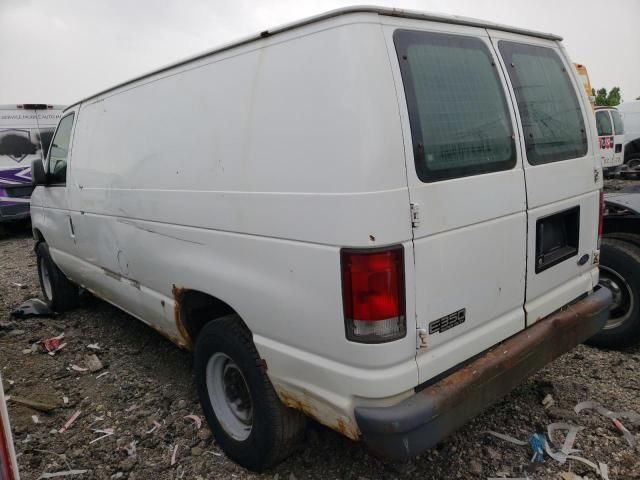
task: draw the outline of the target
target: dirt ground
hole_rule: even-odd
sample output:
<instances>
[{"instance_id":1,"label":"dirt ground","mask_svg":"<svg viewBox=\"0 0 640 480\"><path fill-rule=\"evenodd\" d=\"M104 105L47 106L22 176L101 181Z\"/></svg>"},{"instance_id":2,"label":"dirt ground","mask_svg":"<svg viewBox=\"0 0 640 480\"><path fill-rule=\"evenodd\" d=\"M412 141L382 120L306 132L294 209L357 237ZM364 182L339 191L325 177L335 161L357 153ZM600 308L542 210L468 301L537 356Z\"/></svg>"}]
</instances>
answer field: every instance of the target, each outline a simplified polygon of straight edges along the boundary
<instances>
[{"instance_id":1,"label":"dirt ground","mask_svg":"<svg viewBox=\"0 0 640 480\"><path fill-rule=\"evenodd\" d=\"M190 354L181 350L149 328L119 310L85 293L80 309L52 318L12 319L9 312L26 299L40 296L31 232L25 228L10 231L0 238L0 366L6 394L16 399L8 402L22 479L37 479L41 474L70 470L87 470L73 479L200 479L219 478L318 479L485 478L496 477L542 479L551 478L575 479L562 471L598 479L592 467L570 459L563 465L548 457L543 463L531 463L532 451L529 446L517 446L483 433L491 429L524 440L556 421L585 427L576 437L577 456L608 465L610 479L640 478L640 446L631 447L609 419L587 410L576 415L572 407L584 400L595 400L610 409L640 411L640 347L622 351L605 351L582 345L558 359L490 409L430 451L407 463L386 462L371 455L364 447L312 422L297 454L261 476L247 471L229 461L216 445L205 422L199 430L188 414L203 418L193 383ZM29 350L35 342L64 333L65 347L53 356ZM95 353L104 367L94 372L73 370L72 365L85 369L89 355ZM52 411L45 412L23 405L24 400L40 402ZM60 429L75 412L81 412L74 423L61 434ZM638 442L640 426L626 423ZM554 404L545 406L542 402L550 394ZM624 184L608 182L611 189L621 188ZM175 451L175 465L170 463Z\"/></svg>"}]
</instances>

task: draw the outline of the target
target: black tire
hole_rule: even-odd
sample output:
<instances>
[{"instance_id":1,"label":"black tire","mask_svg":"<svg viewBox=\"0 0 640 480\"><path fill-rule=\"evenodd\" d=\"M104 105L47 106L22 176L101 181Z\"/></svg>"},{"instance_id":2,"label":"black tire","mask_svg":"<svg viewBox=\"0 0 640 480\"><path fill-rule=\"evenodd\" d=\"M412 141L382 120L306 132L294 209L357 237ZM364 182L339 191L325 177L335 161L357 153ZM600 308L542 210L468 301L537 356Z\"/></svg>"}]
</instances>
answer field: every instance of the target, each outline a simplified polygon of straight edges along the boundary
<instances>
[{"instance_id":1,"label":"black tire","mask_svg":"<svg viewBox=\"0 0 640 480\"><path fill-rule=\"evenodd\" d=\"M55 264L50 255L48 245L44 242L39 242L36 247L38 274L42 293L45 301L52 310L58 312L63 312L75 308L79 302L79 291L78 286L71 282ZM47 272L48 278L43 278L43 272Z\"/></svg>"},{"instance_id":2,"label":"black tire","mask_svg":"<svg viewBox=\"0 0 640 480\"><path fill-rule=\"evenodd\" d=\"M640 234L629 233L625 232L614 232L610 233L604 234L604 238L619 240L625 242L632 244L640 248Z\"/></svg>"},{"instance_id":3,"label":"black tire","mask_svg":"<svg viewBox=\"0 0 640 480\"><path fill-rule=\"evenodd\" d=\"M259 472L283 460L295 450L303 437L306 418L303 414L282 404L264 370L264 365L253 343L251 334L237 315L229 315L206 324L198 335L196 343L194 365L197 389L204 414L217 442L229 457L240 465L248 469ZM222 425L214 408L208 385L207 365L222 353L229 358L242 373L252 404L252 422L250 432L246 439L239 440L230 435Z\"/></svg>"},{"instance_id":4,"label":"black tire","mask_svg":"<svg viewBox=\"0 0 640 480\"><path fill-rule=\"evenodd\" d=\"M636 168L634 167L640 166L640 154L634 154L629 157L625 163L627 165L631 168Z\"/></svg>"},{"instance_id":5,"label":"black tire","mask_svg":"<svg viewBox=\"0 0 640 480\"><path fill-rule=\"evenodd\" d=\"M637 345L640 341L640 247L624 241L604 237L602 243L600 253L600 277L602 285L611 287L616 302L611 311L611 318L602 330L586 342L591 345L608 348L622 348Z\"/></svg>"}]
</instances>

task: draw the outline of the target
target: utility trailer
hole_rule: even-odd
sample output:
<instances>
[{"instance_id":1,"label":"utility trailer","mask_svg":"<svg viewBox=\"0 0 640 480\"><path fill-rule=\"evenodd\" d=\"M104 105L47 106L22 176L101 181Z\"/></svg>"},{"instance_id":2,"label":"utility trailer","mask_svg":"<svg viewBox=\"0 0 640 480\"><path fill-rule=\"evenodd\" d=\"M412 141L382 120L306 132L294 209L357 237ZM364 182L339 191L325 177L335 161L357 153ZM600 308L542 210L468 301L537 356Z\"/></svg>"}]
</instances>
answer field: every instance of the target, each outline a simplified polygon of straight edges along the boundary
<instances>
[{"instance_id":1,"label":"utility trailer","mask_svg":"<svg viewBox=\"0 0 640 480\"><path fill-rule=\"evenodd\" d=\"M640 343L640 185L622 191L605 194L604 199L605 204L602 241L600 253L600 283L611 290L614 301L610 309L610 318L599 333L590 339L588 343L598 346L613 348L627 347Z\"/></svg>"}]
</instances>

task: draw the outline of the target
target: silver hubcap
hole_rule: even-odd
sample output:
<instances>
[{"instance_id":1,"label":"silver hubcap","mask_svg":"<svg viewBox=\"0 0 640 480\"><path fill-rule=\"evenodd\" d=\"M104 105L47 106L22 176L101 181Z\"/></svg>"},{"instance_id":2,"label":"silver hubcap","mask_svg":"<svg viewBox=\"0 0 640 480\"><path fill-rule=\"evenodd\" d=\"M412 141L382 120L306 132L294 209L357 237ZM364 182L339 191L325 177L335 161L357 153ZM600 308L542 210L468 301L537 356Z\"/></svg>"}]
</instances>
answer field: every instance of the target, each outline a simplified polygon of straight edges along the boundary
<instances>
[{"instance_id":1,"label":"silver hubcap","mask_svg":"<svg viewBox=\"0 0 640 480\"><path fill-rule=\"evenodd\" d=\"M209 359L206 369L206 378L208 393L215 415L226 433L236 440L241 441L245 440L251 434L253 419L253 406L250 393L244 376L235 362L224 353L218 352Z\"/></svg>"},{"instance_id":2,"label":"silver hubcap","mask_svg":"<svg viewBox=\"0 0 640 480\"><path fill-rule=\"evenodd\" d=\"M52 300L52 288L51 281L48 270L46 267L45 263L42 259L40 262L40 274L43 287L44 293L47 299L48 300Z\"/></svg>"},{"instance_id":3,"label":"silver hubcap","mask_svg":"<svg viewBox=\"0 0 640 480\"><path fill-rule=\"evenodd\" d=\"M613 302L610 308L610 317L603 329L605 330L617 328L628 320L636 302L633 292L623 277L613 270L600 264L600 284L606 287L612 292Z\"/></svg>"}]
</instances>

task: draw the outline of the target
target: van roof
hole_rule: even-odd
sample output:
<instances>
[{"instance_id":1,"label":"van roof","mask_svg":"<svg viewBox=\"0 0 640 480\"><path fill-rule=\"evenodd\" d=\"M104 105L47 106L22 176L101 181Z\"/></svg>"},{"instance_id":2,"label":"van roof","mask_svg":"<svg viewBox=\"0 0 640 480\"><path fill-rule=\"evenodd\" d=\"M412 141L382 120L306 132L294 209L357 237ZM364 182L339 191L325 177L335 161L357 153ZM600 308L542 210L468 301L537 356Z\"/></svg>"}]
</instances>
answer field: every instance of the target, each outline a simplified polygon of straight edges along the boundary
<instances>
[{"instance_id":1,"label":"van roof","mask_svg":"<svg viewBox=\"0 0 640 480\"><path fill-rule=\"evenodd\" d=\"M562 37L552 34L525 29L462 16L439 14L394 8L371 6L352 6L333 10L270 29L261 32L198 54L170 64L118 84L75 102L67 107L68 109L81 103L142 79L202 58L259 40L270 36L334 17L355 13L372 13L380 15L432 21L437 22L492 29L532 36L550 40L561 41Z\"/></svg>"},{"instance_id":2,"label":"van roof","mask_svg":"<svg viewBox=\"0 0 640 480\"><path fill-rule=\"evenodd\" d=\"M596 110L617 110L617 107L613 106L597 106L593 109Z\"/></svg>"}]
</instances>

